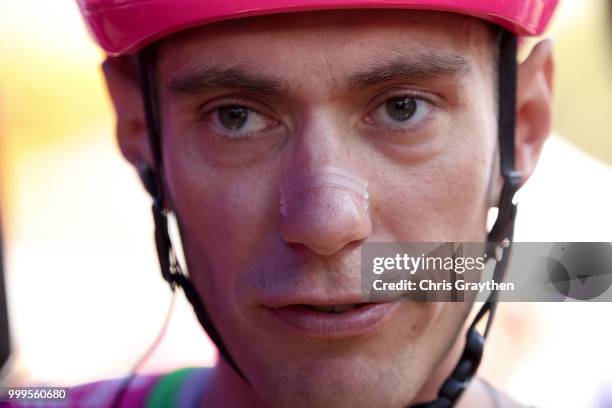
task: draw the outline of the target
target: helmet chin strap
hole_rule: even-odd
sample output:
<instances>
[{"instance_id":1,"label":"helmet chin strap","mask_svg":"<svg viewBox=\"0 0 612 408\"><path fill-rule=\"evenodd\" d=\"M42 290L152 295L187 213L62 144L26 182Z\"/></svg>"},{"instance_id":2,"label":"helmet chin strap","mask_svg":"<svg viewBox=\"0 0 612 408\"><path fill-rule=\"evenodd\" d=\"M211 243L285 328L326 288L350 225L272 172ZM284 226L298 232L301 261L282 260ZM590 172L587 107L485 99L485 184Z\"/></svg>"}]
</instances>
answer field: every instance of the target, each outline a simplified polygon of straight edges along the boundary
<instances>
[{"instance_id":1,"label":"helmet chin strap","mask_svg":"<svg viewBox=\"0 0 612 408\"><path fill-rule=\"evenodd\" d=\"M161 130L155 63L155 47L151 46L138 54L138 61L145 118L156 171L145 164L141 164L138 169L140 177L146 189L153 199L152 210L155 227L155 242L162 276L169 284L173 292L177 286L182 288L200 323L216 346L221 356L235 371L243 380L248 381L229 353L218 331L190 279L181 269L169 235L167 212L164 207L163 158L161 151Z\"/></svg>"},{"instance_id":2,"label":"helmet chin strap","mask_svg":"<svg viewBox=\"0 0 612 408\"><path fill-rule=\"evenodd\" d=\"M173 291L178 286L182 287L200 323L216 346L221 356L245 382L250 383L231 356L196 290L188 276L183 273L176 256L168 232L167 212L164 207L163 158L161 150L161 128L155 64L155 45L143 50L137 55L146 123L156 171L145 165L139 167L139 173L147 190L153 199L152 209L155 225L155 241L162 275ZM521 177L514 167L514 137L516 98L517 60L517 40L513 34L502 29L500 42L499 75L499 106L498 129L501 171L504 180L497 219L488 237L487 253L493 258L495 248L505 243L506 248L495 266L493 277L494 281L501 281L510 255L514 224L517 208L513 202L513 198L520 185ZM414 405L413 408L441 408L454 406L469 384L475 374L482 357L485 339L491 326L497 303L497 292L492 292L478 313L467 331L465 347L457 365L440 389L437 399L426 403ZM476 330L476 326L486 314L488 316L485 330L482 335Z\"/></svg>"},{"instance_id":3,"label":"helmet chin strap","mask_svg":"<svg viewBox=\"0 0 612 408\"><path fill-rule=\"evenodd\" d=\"M494 269L493 280L498 282L502 281L510 257L517 207L512 201L520 186L521 174L515 170L515 125L517 66L517 37L503 29L500 36L498 86L499 97L498 128L501 173L504 180L498 208L497 219L487 238L487 253L490 259L495 259L495 248L505 247ZM440 408L453 407L466 389L476 372L482 357L485 339L489 332L496 309L498 293L493 290L475 317L467 332L464 351L453 371L440 388L437 399L433 401L413 406L413 408ZM478 333L475 326L488 314L484 334Z\"/></svg>"}]
</instances>

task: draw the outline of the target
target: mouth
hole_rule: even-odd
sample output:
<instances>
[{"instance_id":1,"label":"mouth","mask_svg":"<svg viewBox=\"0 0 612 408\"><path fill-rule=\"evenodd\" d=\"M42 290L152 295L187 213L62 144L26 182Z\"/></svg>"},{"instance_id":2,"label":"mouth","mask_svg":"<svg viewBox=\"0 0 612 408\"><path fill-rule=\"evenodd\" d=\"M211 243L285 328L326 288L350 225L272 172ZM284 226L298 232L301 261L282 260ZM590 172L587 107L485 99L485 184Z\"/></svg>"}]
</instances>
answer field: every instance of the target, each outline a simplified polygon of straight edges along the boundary
<instances>
[{"instance_id":1,"label":"mouth","mask_svg":"<svg viewBox=\"0 0 612 408\"><path fill-rule=\"evenodd\" d=\"M319 306L315 305L301 305L305 307L310 307L315 310L319 312L332 313L341 313L362 306L361 304L341 304L337 305L323 305Z\"/></svg>"},{"instance_id":2,"label":"mouth","mask_svg":"<svg viewBox=\"0 0 612 408\"><path fill-rule=\"evenodd\" d=\"M272 315L277 320L284 326L310 337L334 339L365 335L374 332L394 315L399 306L399 298L393 301L380 303L349 303L327 304L292 304L280 307L268 307L267 309Z\"/></svg>"}]
</instances>

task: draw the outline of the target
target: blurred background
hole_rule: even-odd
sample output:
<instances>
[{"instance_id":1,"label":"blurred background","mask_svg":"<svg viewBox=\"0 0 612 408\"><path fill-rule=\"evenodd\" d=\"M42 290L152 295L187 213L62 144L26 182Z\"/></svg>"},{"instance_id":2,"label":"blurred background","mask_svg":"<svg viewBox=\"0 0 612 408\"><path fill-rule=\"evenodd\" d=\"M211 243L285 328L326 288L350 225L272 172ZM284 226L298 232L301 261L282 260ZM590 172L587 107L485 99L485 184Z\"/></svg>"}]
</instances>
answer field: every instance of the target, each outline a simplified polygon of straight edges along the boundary
<instances>
[{"instance_id":1,"label":"blurred background","mask_svg":"<svg viewBox=\"0 0 612 408\"><path fill-rule=\"evenodd\" d=\"M72 384L125 375L159 332L170 302L170 291L160 277L153 245L149 201L132 169L121 159L113 134L114 121L99 67L103 57L85 32L74 0L0 0L0 202L4 222L8 297L13 353L4 384L39 383ZM606 9L606 0L563 0L548 35L554 39L556 52L555 133L546 146L538 169L521 194L516 241L612 241L612 49L612 24ZM482 372L492 383L524 402L543 407L612 407L612 345L611 303L559 303L555 304L502 304L485 356ZM217 357L181 293L163 342L142 370L157 371L188 365L211 365Z\"/></svg>"}]
</instances>

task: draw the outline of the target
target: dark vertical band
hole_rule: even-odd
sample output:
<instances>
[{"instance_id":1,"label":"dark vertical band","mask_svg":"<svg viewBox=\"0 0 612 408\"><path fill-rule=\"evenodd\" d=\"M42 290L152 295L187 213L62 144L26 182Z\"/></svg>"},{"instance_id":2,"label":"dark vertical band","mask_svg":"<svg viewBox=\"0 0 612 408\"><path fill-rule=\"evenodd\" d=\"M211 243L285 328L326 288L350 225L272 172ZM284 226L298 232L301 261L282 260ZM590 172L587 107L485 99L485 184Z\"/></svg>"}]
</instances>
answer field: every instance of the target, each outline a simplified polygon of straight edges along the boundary
<instances>
[{"instance_id":1,"label":"dark vertical band","mask_svg":"<svg viewBox=\"0 0 612 408\"><path fill-rule=\"evenodd\" d=\"M4 269L3 243L2 234L2 226L0 221L0 371L6 362L7 362L10 355L10 340L8 318L8 311L5 286Z\"/></svg>"},{"instance_id":2,"label":"dark vertical band","mask_svg":"<svg viewBox=\"0 0 612 408\"><path fill-rule=\"evenodd\" d=\"M516 214L516 206L513 202L514 195L520 186L522 177L515 167L515 133L516 111L517 67L517 37L506 30L502 30L500 41L498 85L499 102L498 123L498 132L500 160L500 169L504 182L499 204L497 219L489 235L488 241L498 243L507 238L510 232L508 228L512 226L512 220Z\"/></svg>"}]
</instances>

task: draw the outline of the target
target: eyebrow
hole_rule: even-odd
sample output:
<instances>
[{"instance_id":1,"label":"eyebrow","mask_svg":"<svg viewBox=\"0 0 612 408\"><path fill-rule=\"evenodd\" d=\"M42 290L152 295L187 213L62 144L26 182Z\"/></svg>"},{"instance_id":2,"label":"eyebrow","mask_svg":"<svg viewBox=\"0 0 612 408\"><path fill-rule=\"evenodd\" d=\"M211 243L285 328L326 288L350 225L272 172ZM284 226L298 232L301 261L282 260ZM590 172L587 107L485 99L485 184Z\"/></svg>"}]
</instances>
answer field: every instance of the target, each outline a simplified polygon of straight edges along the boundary
<instances>
[{"instance_id":1,"label":"eyebrow","mask_svg":"<svg viewBox=\"0 0 612 408\"><path fill-rule=\"evenodd\" d=\"M469 63L462 55L446 53L417 53L417 55L378 62L359 71L350 71L344 82L345 88L352 90L375 85L393 80L406 80L413 81L444 77L458 77L466 74L470 69ZM290 86L279 79L252 73L240 68L221 68L205 65L179 75L170 81L167 86L170 92L176 95L195 95L219 89L230 88L244 89L253 93L271 96L279 96L286 95L289 91Z\"/></svg>"},{"instance_id":2,"label":"eyebrow","mask_svg":"<svg viewBox=\"0 0 612 408\"><path fill-rule=\"evenodd\" d=\"M393 80L407 80L411 81L432 79L446 77L460 77L466 74L470 71L470 64L465 58L458 54L440 53L420 53L409 58L401 57L394 60L379 62L363 71L351 73L348 78L347 85L348 89L355 89L374 85Z\"/></svg>"},{"instance_id":3,"label":"eyebrow","mask_svg":"<svg viewBox=\"0 0 612 408\"><path fill-rule=\"evenodd\" d=\"M168 84L168 88L171 93L178 95L191 95L198 94L217 89L228 88L238 88L245 89L253 93L269 95L281 95L287 93L287 87L282 85L281 81L274 79L247 72L244 70L236 68L217 68L209 66L203 66L196 69L182 74L171 80Z\"/></svg>"}]
</instances>

